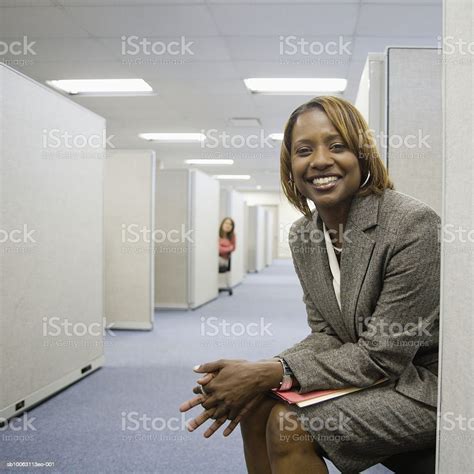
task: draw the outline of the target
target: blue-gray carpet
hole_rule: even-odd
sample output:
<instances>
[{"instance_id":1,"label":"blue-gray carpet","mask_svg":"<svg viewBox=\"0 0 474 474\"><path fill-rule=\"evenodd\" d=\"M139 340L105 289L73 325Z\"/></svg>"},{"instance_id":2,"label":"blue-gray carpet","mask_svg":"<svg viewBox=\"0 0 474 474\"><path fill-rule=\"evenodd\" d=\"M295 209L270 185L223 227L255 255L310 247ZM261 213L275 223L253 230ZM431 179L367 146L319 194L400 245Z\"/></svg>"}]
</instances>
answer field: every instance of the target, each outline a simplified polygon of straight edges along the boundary
<instances>
[{"instance_id":1,"label":"blue-gray carpet","mask_svg":"<svg viewBox=\"0 0 474 474\"><path fill-rule=\"evenodd\" d=\"M55 462L54 468L28 468L23 471L78 473L119 472L188 474L231 473L246 473L239 429L226 439L218 432L209 439L202 438L203 428L189 434L184 427L183 419L191 419L189 412L183 417L177 410L181 402L193 396L191 390L197 377L191 369L196 364L221 358L241 358L253 360L270 357L304 337L308 331L301 291L291 261L280 260L260 273L248 275L242 284L235 288L233 297L221 292L218 299L194 311L160 311L156 313L154 332L117 331L106 339L106 363L104 367L28 412L27 416L35 429L17 432L8 428L0 431L0 470L7 470L5 461ZM244 327L253 321L267 327L257 336L252 336L255 326L248 326L249 334L240 335ZM385 468L378 466L365 472L373 474L390 473ZM191 414L196 415L200 410L196 407ZM339 472L331 465L331 474ZM19 468L11 468L16 472L24 472Z\"/></svg>"}]
</instances>

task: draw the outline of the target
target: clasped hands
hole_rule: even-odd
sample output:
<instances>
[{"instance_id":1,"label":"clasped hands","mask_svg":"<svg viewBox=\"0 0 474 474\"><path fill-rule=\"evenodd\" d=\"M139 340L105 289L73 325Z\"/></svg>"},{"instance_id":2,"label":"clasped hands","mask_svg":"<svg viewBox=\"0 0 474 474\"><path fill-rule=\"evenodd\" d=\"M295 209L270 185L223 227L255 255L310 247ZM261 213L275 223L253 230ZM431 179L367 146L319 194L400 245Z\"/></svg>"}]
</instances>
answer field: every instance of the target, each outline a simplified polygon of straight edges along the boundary
<instances>
[{"instance_id":1,"label":"clasped hands","mask_svg":"<svg viewBox=\"0 0 474 474\"><path fill-rule=\"evenodd\" d=\"M231 420L223 432L223 436L229 436L240 422L262 399L267 391L275 386L278 386L282 371L280 362L276 360L253 362L242 360L220 360L194 367L194 371L204 375L196 381L199 385L192 389L197 396L183 403L179 408L181 412L185 412L200 404L205 409L187 424L189 431L193 431L209 419L214 419L213 423L204 433L205 438L211 437L227 420Z\"/></svg>"}]
</instances>

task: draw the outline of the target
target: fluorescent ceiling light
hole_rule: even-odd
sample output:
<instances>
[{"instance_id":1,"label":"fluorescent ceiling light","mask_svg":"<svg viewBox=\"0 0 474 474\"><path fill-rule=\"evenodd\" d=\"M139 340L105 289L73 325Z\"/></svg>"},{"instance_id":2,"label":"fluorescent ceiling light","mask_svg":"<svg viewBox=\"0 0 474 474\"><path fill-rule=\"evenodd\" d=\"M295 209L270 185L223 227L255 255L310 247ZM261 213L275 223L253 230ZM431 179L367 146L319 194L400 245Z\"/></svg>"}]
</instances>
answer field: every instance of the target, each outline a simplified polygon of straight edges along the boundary
<instances>
[{"instance_id":1,"label":"fluorescent ceiling light","mask_svg":"<svg viewBox=\"0 0 474 474\"><path fill-rule=\"evenodd\" d=\"M199 133L140 133L139 137L147 140L154 141L182 143L197 142L203 142L206 138L205 134Z\"/></svg>"},{"instance_id":2,"label":"fluorescent ceiling light","mask_svg":"<svg viewBox=\"0 0 474 474\"><path fill-rule=\"evenodd\" d=\"M269 135L270 139L277 141L282 141L283 139L284 134L282 133L273 133Z\"/></svg>"},{"instance_id":3,"label":"fluorescent ceiling light","mask_svg":"<svg viewBox=\"0 0 474 474\"><path fill-rule=\"evenodd\" d=\"M224 180L247 180L251 178L251 176L249 175L214 175L213 177L217 179Z\"/></svg>"},{"instance_id":4,"label":"fluorescent ceiling light","mask_svg":"<svg viewBox=\"0 0 474 474\"><path fill-rule=\"evenodd\" d=\"M345 90L347 83L347 79L337 78L249 78L244 80L245 85L252 93L273 94L313 94L319 92L341 92Z\"/></svg>"},{"instance_id":5,"label":"fluorescent ceiling light","mask_svg":"<svg viewBox=\"0 0 474 474\"><path fill-rule=\"evenodd\" d=\"M233 159L187 159L184 163L190 164L211 165L231 165L235 162L234 161Z\"/></svg>"},{"instance_id":6,"label":"fluorescent ceiling light","mask_svg":"<svg viewBox=\"0 0 474 474\"><path fill-rule=\"evenodd\" d=\"M137 78L135 79L111 79L61 80L51 80L46 82L53 87L72 95L94 95L98 96L117 95L148 95L154 92L152 87L142 79Z\"/></svg>"},{"instance_id":7,"label":"fluorescent ceiling light","mask_svg":"<svg viewBox=\"0 0 474 474\"><path fill-rule=\"evenodd\" d=\"M230 120L230 124L235 127L252 127L259 128L261 127L261 123L259 119L257 118L241 118L235 117L237 118L231 118Z\"/></svg>"},{"instance_id":8,"label":"fluorescent ceiling light","mask_svg":"<svg viewBox=\"0 0 474 474\"><path fill-rule=\"evenodd\" d=\"M232 165L235 161L231 159L188 159L184 162L188 164L215 165Z\"/></svg>"}]
</instances>

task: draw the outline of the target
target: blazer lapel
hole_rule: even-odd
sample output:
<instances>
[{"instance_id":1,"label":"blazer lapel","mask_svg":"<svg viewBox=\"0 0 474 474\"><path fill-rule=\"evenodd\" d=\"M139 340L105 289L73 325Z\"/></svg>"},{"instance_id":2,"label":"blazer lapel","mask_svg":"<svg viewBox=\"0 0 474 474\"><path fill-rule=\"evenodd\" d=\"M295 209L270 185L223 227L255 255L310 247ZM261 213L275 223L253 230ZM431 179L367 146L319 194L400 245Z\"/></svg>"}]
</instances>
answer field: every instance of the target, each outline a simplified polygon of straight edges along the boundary
<instances>
[{"instance_id":1,"label":"blazer lapel","mask_svg":"<svg viewBox=\"0 0 474 474\"><path fill-rule=\"evenodd\" d=\"M322 268L324 272L316 272L319 287L324 289L318 300L322 300L334 330L339 334L342 340L355 342L357 338L355 315L358 298L376 242L368 236L364 231L377 224L380 197L373 194L363 197L357 196L353 198L345 228L344 240L340 266L341 270L341 309L339 309L332 283L333 277L330 269L328 257L324 239L322 221L319 215L315 211L315 223L319 230L315 254L315 262L316 268Z\"/></svg>"},{"instance_id":2,"label":"blazer lapel","mask_svg":"<svg viewBox=\"0 0 474 474\"><path fill-rule=\"evenodd\" d=\"M311 272L316 280L314 288L316 292L315 299L321 312L327 315L326 319L338 335L340 339L346 342L351 340L350 332L348 332L337 301L332 283L333 279L329 263L324 237L323 227L321 218L315 212L315 218L313 222L318 230L317 234L309 239L312 251L310 252L312 268L322 269L323 271ZM341 288L341 298L343 298L342 293L342 285Z\"/></svg>"}]
</instances>

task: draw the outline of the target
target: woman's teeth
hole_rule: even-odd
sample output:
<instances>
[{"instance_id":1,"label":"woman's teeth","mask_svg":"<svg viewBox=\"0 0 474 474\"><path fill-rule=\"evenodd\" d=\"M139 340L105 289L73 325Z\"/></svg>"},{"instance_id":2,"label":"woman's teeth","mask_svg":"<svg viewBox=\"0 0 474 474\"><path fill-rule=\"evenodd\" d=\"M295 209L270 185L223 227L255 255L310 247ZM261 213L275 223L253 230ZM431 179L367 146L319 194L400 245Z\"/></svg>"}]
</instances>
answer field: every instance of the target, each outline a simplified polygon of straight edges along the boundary
<instances>
[{"instance_id":1,"label":"woman's teeth","mask_svg":"<svg viewBox=\"0 0 474 474\"><path fill-rule=\"evenodd\" d=\"M327 184L335 181L340 178L336 177L338 176L330 176L332 177L316 178L313 180L313 184L317 186Z\"/></svg>"}]
</instances>

